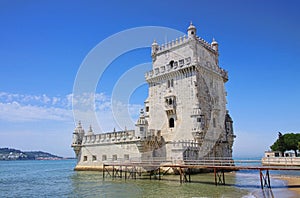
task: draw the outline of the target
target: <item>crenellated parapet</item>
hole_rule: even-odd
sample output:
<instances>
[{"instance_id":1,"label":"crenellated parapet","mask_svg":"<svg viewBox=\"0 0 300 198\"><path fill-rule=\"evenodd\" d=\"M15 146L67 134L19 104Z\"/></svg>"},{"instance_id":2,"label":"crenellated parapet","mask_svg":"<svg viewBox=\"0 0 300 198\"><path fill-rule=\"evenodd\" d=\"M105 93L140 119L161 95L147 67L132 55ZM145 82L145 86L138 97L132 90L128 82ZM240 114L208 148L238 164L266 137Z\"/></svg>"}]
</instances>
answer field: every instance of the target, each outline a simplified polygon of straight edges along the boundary
<instances>
[{"instance_id":1,"label":"crenellated parapet","mask_svg":"<svg viewBox=\"0 0 300 198\"><path fill-rule=\"evenodd\" d=\"M214 39L212 43L210 43L206 41L202 38L198 36L196 38L198 43L206 49L215 54L216 55L218 55L218 48L216 48L214 47L216 42L215 43Z\"/></svg>"},{"instance_id":2,"label":"crenellated parapet","mask_svg":"<svg viewBox=\"0 0 300 198\"><path fill-rule=\"evenodd\" d=\"M152 55L159 55L172 49L188 44L191 40L187 35L183 35L183 36L169 42L165 43L161 45L156 44L156 49L154 50L152 50ZM195 41L208 50L212 52L217 55L218 53L218 49L214 47L216 43L215 39L211 44L202 38L198 36L196 36L195 39Z\"/></svg>"},{"instance_id":3,"label":"crenellated parapet","mask_svg":"<svg viewBox=\"0 0 300 198\"><path fill-rule=\"evenodd\" d=\"M133 130L127 130L125 131L119 131L106 133L91 135L86 135L84 136L82 141L82 145L103 144L112 143L120 143L136 141L139 139L136 137L135 136L135 131Z\"/></svg>"},{"instance_id":4,"label":"crenellated parapet","mask_svg":"<svg viewBox=\"0 0 300 198\"><path fill-rule=\"evenodd\" d=\"M202 65L196 68L201 69L205 69L214 73L221 76L223 78L224 82L227 82L228 80L228 72L224 69L216 65L209 63L211 62L206 62L202 64L200 64Z\"/></svg>"},{"instance_id":5,"label":"crenellated parapet","mask_svg":"<svg viewBox=\"0 0 300 198\"><path fill-rule=\"evenodd\" d=\"M181 36L183 37L176 38L176 39L158 46L156 53L158 55L162 53L164 53L164 52L176 47L180 47L180 46L185 44L188 43L189 40L187 36L185 35Z\"/></svg>"}]
</instances>

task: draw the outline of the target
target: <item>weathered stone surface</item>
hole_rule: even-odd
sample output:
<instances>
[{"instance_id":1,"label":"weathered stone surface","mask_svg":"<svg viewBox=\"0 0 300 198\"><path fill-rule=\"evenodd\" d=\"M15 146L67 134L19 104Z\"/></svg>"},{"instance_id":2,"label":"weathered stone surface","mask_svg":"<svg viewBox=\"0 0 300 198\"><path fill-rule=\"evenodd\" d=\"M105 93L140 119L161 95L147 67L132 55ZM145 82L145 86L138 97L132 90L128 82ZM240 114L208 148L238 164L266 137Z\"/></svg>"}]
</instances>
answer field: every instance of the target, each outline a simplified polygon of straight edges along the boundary
<instances>
[{"instance_id":1,"label":"weathered stone surface","mask_svg":"<svg viewBox=\"0 0 300 198\"><path fill-rule=\"evenodd\" d=\"M97 167L108 161L122 161L159 160L180 163L189 160L195 160L209 157L228 158L232 158L232 146L235 137L233 133L232 120L226 109L226 93L224 84L228 81L228 73L218 65L218 44L214 39L211 44L196 36L196 28L191 24L188 29L188 36L176 39L177 40L160 46L155 41L152 45L152 51L153 69L145 74L146 81L149 85L148 97L145 103L145 110L142 110L140 117L137 122L135 130L106 133L107 134L94 134L91 128L86 136L80 122L73 134L73 142L72 146L78 158L78 169L87 169L82 167Z\"/></svg>"}]
</instances>

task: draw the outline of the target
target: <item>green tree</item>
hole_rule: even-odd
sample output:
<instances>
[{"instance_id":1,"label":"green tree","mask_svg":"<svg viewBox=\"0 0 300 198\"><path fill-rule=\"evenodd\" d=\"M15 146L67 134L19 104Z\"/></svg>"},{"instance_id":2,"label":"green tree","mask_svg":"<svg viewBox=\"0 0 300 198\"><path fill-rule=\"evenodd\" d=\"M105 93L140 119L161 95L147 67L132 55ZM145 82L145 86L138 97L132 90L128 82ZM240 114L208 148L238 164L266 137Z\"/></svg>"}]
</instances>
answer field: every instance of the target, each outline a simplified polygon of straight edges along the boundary
<instances>
[{"instance_id":1,"label":"green tree","mask_svg":"<svg viewBox=\"0 0 300 198\"><path fill-rule=\"evenodd\" d=\"M282 154L283 157L283 153L288 150L292 150L295 152L295 156L297 156L297 150L300 149L300 143L299 145L300 139L300 134L289 133L282 135L282 134L280 131L278 134L278 138L270 148L273 150L271 151L280 151Z\"/></svg>"},{"instance_id":2,"label":"green tree","mask_svg":"<svg viewBox=\"0 0 300 198\"><path fill-rule=\"evenodd\" d=\"M272 146L269 147L273 150L271 151L280 151L282 156L284 155L282 154L286 151L286 147L284 141L283 136L281 132L278 132L278 139L274 142Z\"/></svg>"},{"instance_id":3,"label":"green tree","mask_svg":"<svg viewBox=\"0 0 300 198\"><path fill-rule=\"evenodd\" d=\"M286 147L287 150L293 150L295 152L295 156L297 157L298 143L300 140L300 134L289 133L284 135L284 140Z\"/></svg>"}]
</instances>

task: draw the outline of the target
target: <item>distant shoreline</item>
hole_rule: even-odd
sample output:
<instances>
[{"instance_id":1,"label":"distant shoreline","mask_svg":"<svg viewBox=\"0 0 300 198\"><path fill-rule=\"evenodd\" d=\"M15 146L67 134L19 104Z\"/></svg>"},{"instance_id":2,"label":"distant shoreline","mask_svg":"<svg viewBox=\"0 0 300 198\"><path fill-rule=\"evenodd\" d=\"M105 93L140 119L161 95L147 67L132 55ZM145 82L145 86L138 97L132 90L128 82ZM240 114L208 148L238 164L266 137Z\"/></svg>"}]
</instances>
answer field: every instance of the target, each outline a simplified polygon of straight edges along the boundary
<instances>
[{"instance_id":1,"label":"distant shoreline","mask_svg":"<svg viewBox=\"0 0 300 198\"><path fill-rule=\"evenodd\" d=\"M55 155L46 152L40 151L23 151L11 148L0 148L0 161L5 161L24 160L58 160L65 159L65 158Z\"/></svg>"}]
</instances>

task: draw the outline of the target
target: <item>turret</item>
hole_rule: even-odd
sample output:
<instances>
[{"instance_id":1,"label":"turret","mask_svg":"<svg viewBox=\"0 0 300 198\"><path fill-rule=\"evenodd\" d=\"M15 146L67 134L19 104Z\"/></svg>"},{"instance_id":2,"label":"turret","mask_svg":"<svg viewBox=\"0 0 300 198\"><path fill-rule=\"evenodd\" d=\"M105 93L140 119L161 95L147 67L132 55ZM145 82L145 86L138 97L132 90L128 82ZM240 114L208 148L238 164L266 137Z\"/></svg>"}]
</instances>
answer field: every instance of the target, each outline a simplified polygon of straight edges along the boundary
<instances>
[{"instance_id":1,"label":"turret","mask_svg":"<svg viewBox=\"0 0 300 198\"><path fill-rule=\"evenodd\" d=\"M83 138L85 133L84 130L81 125L81 123L79 120L78 125L74 130L73 135L73 141L71 147L73 147L74 151L75 151L76 157L77 157L80 151L82 143Z\"/></svg>"},{"instance_id":2,"label":"turret","mask_svg":"<svg viewBox=\"0 0 300 198\"><path fill-rule=\"evenodd\" d=\"M228 109L226 112L225 121L225 125L227 134L233 133L233 123L232 119L229 114L229 113Z\"/></svg>"},{"instance_id":3,"label":"turret","mask_svg":"<svg viewBox=\"0 0 300 198\"><path fill-rule=\"evenodd\" d=\"M226 112L225 121L225 127L226 135L226 139L232 146L235 137L237 136L234 135L233 128L233 121L229 114L229 113L228 109Z\"/></svg>"},{"instance_id":4,"label":"turret","mask_svg":"<svg viewBox=\"0 0 300 198\"><path fill-rule=\"evenodd\" d=\"M218 45L217 41L213 38L213 40L211 44L212 48L217 52L218 52Z\"/></svg>"},{"instance_id":5,"label":"turret","mask_svg":"<svg viewBox=\"0 0 300 198\"><path fill-rule=\"evenodd\" d=\"M94 135L93 130L91 125L90 124L89 130L87 134L87 135L91 136L89 135Z\"/></svg>"},{"instance_id":6,"label":"turret","mask_svg":"<svg viewBox=\"0 0 300 198\"><path fill-rule=\"evenodd\" d=\"M195 40L196 36L196 28L192 23L191 21L189 28L188 26L188 38L191 39L189 38L194 38Z\"/></svg>"},{"instance_id":7,"label":"turret","mask_svg":"<svg viewBox=\"0 0 300 198\"><path fill-rule=\"evenodd\" d=\"M140 114L140 116L135 126L136 126L136 136L142 138L142 139L146 137L147 132L148 128L148 123L146 119L145 120L145 115L143 109L141 109Z\"/></svg>"},{"instance_id":8,"label":"turret","mask_svg":"<svg viewBox=\"0 0 300 198\"><path fill-rule=\"evenodd\" d=\"M158 46L159 47L155 39L152 44L152 52L151 53L153 61L157 60L156 59L156 54L158 50Z\"/></svg>"}]
</instances>

